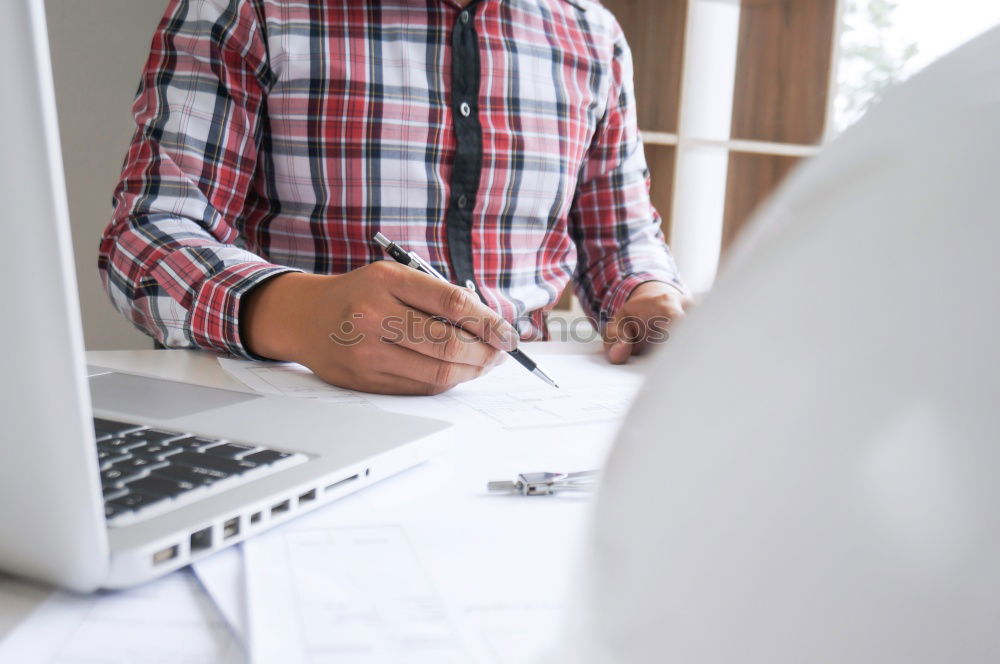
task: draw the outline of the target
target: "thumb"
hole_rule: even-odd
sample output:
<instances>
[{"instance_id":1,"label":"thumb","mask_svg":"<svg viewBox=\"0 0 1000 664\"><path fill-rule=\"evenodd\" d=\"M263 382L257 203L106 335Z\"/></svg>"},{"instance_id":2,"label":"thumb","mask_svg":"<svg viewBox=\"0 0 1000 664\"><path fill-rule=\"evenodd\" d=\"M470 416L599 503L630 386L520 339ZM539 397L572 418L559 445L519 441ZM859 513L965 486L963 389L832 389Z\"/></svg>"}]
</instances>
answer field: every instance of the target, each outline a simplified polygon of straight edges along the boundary
<instances>
[{"instance_id":1,"label":"thumb","mask_svg":"<svg viewBox=\"0 0 1000 664\"><path fill-rule=\"evenodd\" d=\"M609 360L613 364L623 364L627 362L632 353L632 344L619 336L618 319L616 318L606 324L604 335L604 343L605 351Z\"/></svg>"}]
</instances>

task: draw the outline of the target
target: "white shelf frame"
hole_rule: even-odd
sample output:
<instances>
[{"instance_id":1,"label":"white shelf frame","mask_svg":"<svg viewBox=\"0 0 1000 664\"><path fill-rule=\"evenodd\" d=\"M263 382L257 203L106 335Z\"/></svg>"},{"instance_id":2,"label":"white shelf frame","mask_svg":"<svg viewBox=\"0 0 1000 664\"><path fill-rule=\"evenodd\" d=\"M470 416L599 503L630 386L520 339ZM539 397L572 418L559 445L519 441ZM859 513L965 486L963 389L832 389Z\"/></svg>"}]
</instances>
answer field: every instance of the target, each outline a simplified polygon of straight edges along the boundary
<instances>
[{"instance_id":1,"label":"white shelf frame","mask_svg":"<svg viewBox=\"0 0 1000 664\"><path fill-rule=\"evenodd\" d=\"M690 158L699 148L726 153L740 153L799 158L810 158L822 151L823 147L835 137L834 114L838 85L838 68L840 56L840 43L846 0L836 0L833 37L823 137L819 144L797 144L732 138L730 131L732 115L729 103L729 125L722 136L696 135L688 129L692 124L685 112L685 103L692 85L700 85L696 48L686 36L691 35L695 11L711 4L728 6L729 11L740 11L740 0L687 0L684 59L680 90L678 133L642 130L645 145L676 147L671 218L671 244L683 274L691 274L696 277L689 284L697 294L710 290L716 272L721 251L722 218L725 204L715 205L704 215L683 215L682 210L691 208L691 201L683 201L684 192L679 195L680 184L697 176L692 169ZM706 185L718 192L725 192L726 169L715 168L714 178L724 180ZM730 90L719 89L720 97L730 96L734 81L722 81ZM728 44L735 56L738 44ZM693 252L685 244L697 245Z\"/></svg>"}]
</instances>

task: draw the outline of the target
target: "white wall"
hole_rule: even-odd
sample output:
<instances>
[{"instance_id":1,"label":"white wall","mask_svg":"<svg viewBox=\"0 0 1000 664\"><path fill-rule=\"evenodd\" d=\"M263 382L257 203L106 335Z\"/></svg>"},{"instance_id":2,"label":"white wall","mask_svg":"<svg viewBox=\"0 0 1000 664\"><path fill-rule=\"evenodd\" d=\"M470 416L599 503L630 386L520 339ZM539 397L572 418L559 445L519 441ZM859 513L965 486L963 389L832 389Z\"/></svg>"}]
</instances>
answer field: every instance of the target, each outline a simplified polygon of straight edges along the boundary
<instances>
[{"instance_id":1,"label":"white wall","mask_svg":"<svg viewBox=\"0 0 1000 664\"><path fill-rule=\"evenodd\" d=\"M46 4L78 279L86 345L89 350L152 348L151 340L139 332L113 309L100 283L96 266L99 237L110 218L112 194L132 131L130 108L148 52L153 32L165 9L166 0L47 0Z\"/></svg>"}]
</instances>

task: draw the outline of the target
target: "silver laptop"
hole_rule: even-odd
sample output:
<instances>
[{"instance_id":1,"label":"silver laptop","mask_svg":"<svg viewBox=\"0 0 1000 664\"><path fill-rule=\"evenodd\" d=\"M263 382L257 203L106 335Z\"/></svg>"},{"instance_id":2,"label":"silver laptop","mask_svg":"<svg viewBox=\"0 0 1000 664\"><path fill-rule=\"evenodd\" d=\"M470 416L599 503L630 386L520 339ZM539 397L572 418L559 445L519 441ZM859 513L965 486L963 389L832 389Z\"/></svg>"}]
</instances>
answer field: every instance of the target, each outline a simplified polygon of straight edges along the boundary
<instances>
[{"instance_id":1,"label":"silver laptop","mask_svg":"<svg viewBox=\"0 0 1000 664\"><path fill-rule=\"evenodd\" d=\"M220 390L97 369L86 370L42 0L8 0L0 26L0 61L6 63L4 104L0 105L0 222L5 233L0 264L0 286L3 290L0 346L4 353L0 398L0 569L79 591L123 587L150 580L423 461L447 444L451 426L443 422L319 403Z\"/></svg>"}]
</instances>

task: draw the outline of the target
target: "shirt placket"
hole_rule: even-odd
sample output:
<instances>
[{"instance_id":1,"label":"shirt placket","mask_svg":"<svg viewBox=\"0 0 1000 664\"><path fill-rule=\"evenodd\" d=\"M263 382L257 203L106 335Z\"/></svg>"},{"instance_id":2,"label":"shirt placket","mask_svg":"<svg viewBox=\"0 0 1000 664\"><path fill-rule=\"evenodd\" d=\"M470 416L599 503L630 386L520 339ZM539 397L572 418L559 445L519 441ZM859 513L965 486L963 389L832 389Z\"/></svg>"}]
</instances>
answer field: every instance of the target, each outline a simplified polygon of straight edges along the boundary
<instances>
[{"instance_id":1,"label":"shirt placket","mask_svg":"<svg viewBox=\"0 0 1000 664\"><path fill-rule=\"evenodd\" d=\"M478 3L473 3L458 14L452 36L452 87L451 102L456 144L455 158L450 183L451 192L446 221L450 260L456 282L472 289L476 288L472 245L473 215L476 205L483 161L482 130L479 118L480 62L478 37L475 28L475 12Z\"/></svg>"}]
</instances>

